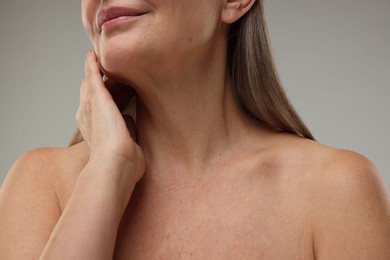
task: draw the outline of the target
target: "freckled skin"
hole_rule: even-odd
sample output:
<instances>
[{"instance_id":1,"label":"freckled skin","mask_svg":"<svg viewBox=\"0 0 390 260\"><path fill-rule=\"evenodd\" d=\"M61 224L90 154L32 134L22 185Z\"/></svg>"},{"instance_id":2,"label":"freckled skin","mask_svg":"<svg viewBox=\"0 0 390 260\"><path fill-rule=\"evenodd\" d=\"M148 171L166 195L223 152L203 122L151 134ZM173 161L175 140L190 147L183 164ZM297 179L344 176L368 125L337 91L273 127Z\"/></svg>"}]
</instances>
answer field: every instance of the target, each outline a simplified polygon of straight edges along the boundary
<instances>
[{"instance_id":1,"label":"freckled skin","mask_svg":"<svg viewBox=\"0 0 390 260\"><path fill-rule=\"evenodd\" d=\"M79 108L76 115L78 126L85 141L68 148L38 149L30 152L15 163L0 191L0 259L157 259L390 259L390 211L388 199L379 175L367 159L356 153L330 148L313 141L269 128L248 118L239 107L233 93L226 58L229 26L245 15L255 2L251 0L180 0L110 1L82 0L83 23L95 49L86 56L85 77L81 83ZM121 5L142 10L143 15L101 31L96 26L96 17L99 11L112 5ZM130 98L136 93L136 120L121 114L118 87Z\"/></svg>"}]
</instances>

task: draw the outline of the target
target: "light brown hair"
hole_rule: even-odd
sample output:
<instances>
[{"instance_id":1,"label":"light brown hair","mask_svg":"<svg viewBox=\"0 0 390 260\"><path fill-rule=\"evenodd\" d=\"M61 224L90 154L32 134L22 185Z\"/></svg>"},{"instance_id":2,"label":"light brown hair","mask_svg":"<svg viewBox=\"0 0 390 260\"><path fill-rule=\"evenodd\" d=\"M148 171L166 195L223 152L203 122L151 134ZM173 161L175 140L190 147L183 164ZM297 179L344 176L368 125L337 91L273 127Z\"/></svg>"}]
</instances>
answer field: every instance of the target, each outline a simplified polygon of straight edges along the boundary
<instances>
[{"instance_id":1,"label":"light brown hair","mask_svg":"<svg viewBox=\"0 0 390 260\"><path fill-rule=\"evenodd\" d=\"M295 134L310 139L315 139L298 115L290 103L287 97L277 74L270 48L267 25L264 16L264 11L263 0L257 0L252 7L244 17L232 25L229 36L228 53L229 64L233 83L233 91L236 98L243 110L251 117L272 128Z\"/></svg>"},{"instance_id":2,"label":"light brown hair","mask_svg":"<svg viewBox=\"0 0 390 260\"><path fill-rule=\"evenodd\" d=\"M257 0L247 14L233 24L230 30L228 42L228 63L232 80L233 92L237 101L240 105L243 111L250 117L268 127L281 131L292 133L302 137L314 140L313 136L290 103L284 91L276 70L270 48L267 25L264 16L264 7L263 0ZM83 140L81 133L77 129L70 143L70 146L78 143Z\"/></svg>"}]
</instances>

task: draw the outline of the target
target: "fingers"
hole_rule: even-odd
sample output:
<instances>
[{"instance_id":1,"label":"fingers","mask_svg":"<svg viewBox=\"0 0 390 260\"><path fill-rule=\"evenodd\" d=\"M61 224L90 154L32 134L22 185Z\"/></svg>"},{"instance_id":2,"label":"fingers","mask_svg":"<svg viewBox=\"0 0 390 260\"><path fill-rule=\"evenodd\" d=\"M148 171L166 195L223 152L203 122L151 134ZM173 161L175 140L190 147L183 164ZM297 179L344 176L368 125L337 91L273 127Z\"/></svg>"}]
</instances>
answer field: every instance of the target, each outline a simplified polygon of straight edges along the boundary
<instances>
[{"instance_id":1,"label":"fingers","mask_svg":"<svg viewBox=\"0 0 390 260\"><path fill-rule=\"evenodd\" d=\"M88 144L91 143L91 133L93 132L97 125L108 125L100 120L106 115L110 115L111 118L121 118L117 123L119 124L122 119L121 113L135 95L135 91L130 87L107 78L103 82L103 77L99 67L96 55L93 51L89 51L86 58L85 67L85 78L81 84L80 95L80 102L78 110L76 114L76 119L81 132ZM131 133L135 138L135 124L133 123L131 118L125 119L126 125L131 132Z\"/></svg>"},{"instance_id":2,"label":"fingers","mask_svg":"<svg viewBox=\"0 0 390 260\"><path fill-rule=\"evenodd\" d=\"M85 66L85 80L92 84L85 84L87 89L84 88L83 93L87 96L91 95L95 93L99 90L98 88L107 88L118 107L120 111L123 111L129 102L135 95L135 91L130 87L120 83L114 81L106 77L105 81L103 76L104 76L97 60L96 55L94 51L88 51ZM103 93L105 90L100 89Z\"/></svg>"},{"instance_id":3,"label":"fingers","mask_svg":"<svg viewBox=\"0 0 390 260\"><path fill-rule=\"evenodd\" d=\"M80 101L78 109L76 115L76 120L79 128L86 142L90 145L91 141L91 134L90 134L93 130L94 125L92 122L93 118L92 113L95 107L94 102L103 103L97 101L96 98L100 99L101 95L95 95L100 92L99 89L105 91L104 86L101 75L100 70L97 65L97 61L95 53L93 51L89 51L86 58L85 65L85 77L83 81L80 88Z\"/></svg>"},{"instance_id":4,"label":"fingers","mask_svg":"<svg viewBox=\"0 0 390 260\"><path fill-rule=\"evenodd\" d=\"M121 163L128 161L135 164L134 173L137 177L137 182L144 173L145 163L141 148L136 143L137 137L135 120L130 116L121 114L121 112L135 95L135 91L130 87L113 81L109 79L103 79L102 71L99 67L96 54L92 52L88 52L85 64L85 77L82 83L80 92L80 102L76 117L78 126L89 149L90 158L97 158L100 160L111 160L115 157L114 163ZM117 158L122 158L126 160L117 160Z\"/></svg>"},{"instance_id":5,"label":"fingers","mask_svg":"<svg viewBox=\"0 0 390 260\"><path fill-rule=\"evenodd\" d=\"M85 71L85 77L87 78L96 76L102 78L102 74L100 68L99 68L96 55L94 51L88 51L87 55L84 69Z\"/></svg>"},{"instance_id":6,"label":"fingers","mask_svg":"<svg viewBox=\"0 0 390 260\"><path fill-rule=\"evenodd\" d=\"M96 55L94 51L89 51L86 58L85 65L85 76L84 83L86 83L82 85L81 92L82 96L90 97L93 95L97 93L104 93L105 91L105 86L103 80L103 75L98 65L98 63Z\"/></svg>"}]
</instances>

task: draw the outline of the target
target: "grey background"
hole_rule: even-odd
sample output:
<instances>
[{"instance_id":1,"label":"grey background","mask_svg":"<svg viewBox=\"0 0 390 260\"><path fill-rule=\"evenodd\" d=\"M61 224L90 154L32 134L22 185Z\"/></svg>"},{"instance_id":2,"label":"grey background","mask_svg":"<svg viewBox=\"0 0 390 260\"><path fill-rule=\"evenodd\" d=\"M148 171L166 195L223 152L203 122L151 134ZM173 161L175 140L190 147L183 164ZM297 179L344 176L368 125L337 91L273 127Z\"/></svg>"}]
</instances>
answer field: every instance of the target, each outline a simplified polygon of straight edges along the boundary
<instances>
[{"instance_id":1,"label":"grey background","mask_svg":"<svg viewBox=\"0 0 390 260\"><path fill-rule=\"evenodd\" d=\"M385 180L386 188L390 190L390 124L389 120L390 102L390 0L385 0L266 0L266 11L274 52L281 77L289 96L296 108L320 142L336 147L354 150L368 157L377 167ZM1 1L0 11L0 184L15 160L26 152L36 147L55 146L66 146L76 126L75 117L79 99L79 86L83 76L83 68L86 51L91 47L82 27L79 1L27 0Z\"/></svg>"}]
</instances>

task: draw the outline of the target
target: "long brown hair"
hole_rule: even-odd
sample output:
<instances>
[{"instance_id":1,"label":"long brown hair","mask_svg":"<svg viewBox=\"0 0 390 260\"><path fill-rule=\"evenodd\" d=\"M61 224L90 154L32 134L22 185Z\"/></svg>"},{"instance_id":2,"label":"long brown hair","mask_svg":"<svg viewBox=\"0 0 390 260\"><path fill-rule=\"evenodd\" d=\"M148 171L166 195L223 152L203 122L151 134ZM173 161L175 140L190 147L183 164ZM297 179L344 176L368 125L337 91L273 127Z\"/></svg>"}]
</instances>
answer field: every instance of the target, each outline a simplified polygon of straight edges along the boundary
<instances>
[{"instance_id":1,"label":"long brown hair","mask_svg":"<svg viewBox=\"0 0 390 260\"><path fill-rule=\"evenodd\" d=\"M313 136L288 100L278 76L275 66L270 46L267 26L264 16L264 7L263 0L256 0L254 4L247 14L235 23L230 28L228 47L228 62L232 80L233 92L237 101L240 105L243 111L250 117L271 128L281 131L292 133L302 137L314 140ZM78 128L69 145L71 146L84 140Z\"/></svg>"},{"instance_id":2,"label":"long brown hair","mask_svg":"<svg viewBox=\"0 0 390 260\"><path fill-rule=\"evenodd\" d=\"M244 17L232 25L229 36L228 55L229 63L233 84L233 91L237 100L244 111L251 117L272 128L295 134L310 139L315 139L298 115L290 103L287 97L277 74L270 48L267 25L264 16L264 11L263 0L256 0L253 6Z\"/></svg>"}]
</instances>

